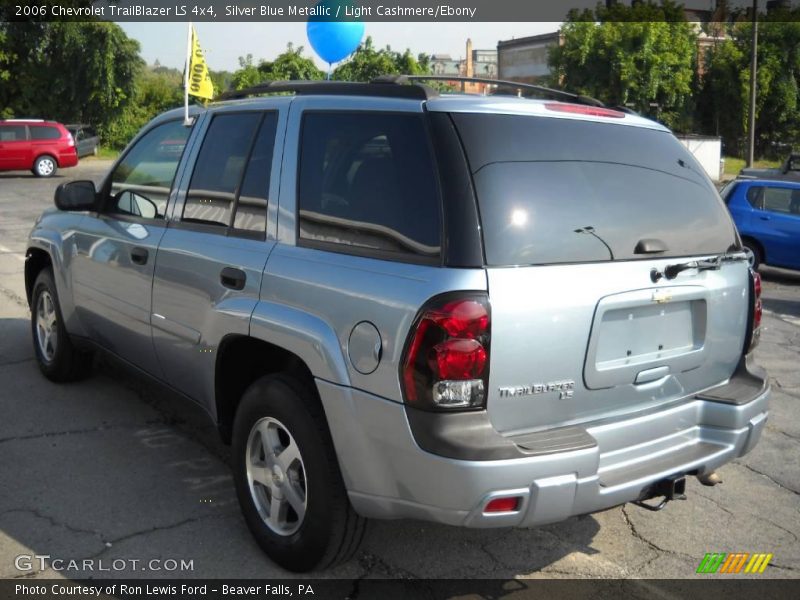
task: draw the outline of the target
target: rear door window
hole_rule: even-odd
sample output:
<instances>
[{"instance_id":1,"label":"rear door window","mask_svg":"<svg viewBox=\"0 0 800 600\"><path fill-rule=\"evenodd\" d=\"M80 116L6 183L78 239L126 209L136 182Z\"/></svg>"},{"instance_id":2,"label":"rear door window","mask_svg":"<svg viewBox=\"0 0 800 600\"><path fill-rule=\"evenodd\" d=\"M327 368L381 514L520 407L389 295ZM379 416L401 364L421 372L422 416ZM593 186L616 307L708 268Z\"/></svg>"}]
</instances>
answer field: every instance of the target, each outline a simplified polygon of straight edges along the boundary
<instances>
[{"instance_id":1,"label":"rear door window","mask_svg":"<svg viewBox=\"0 0 800 600\"><path fill-rule=\"evenodd\" d=\"M60 130L55 127L47 126L30 126L30 131L31 139L38 140L58 139L62 136Z\"/></svg>"},{"instance_id":2,"label":"rear door window","mask_svg":"<svg viewBox=\"0 0 800 600\"><path fill-rule=\"evenodd\" d=\"M299 213L299 243L335 251L399 260L437 261L440 253L441 227L439 192L429 140L422 116L417 114L377 113L340 113L308 112L303 117L297 193Z\"/></svg>"},{"instance_id":3,"label":"rear door window","mask_svg":"<svg viewBox=\"0 0 800 600\"><path fill-rule=\"evenodd\" d=\"M622 260L725 252L736 244L734 226L713 185L688 151L668 132L638 127L568 119L510 115L453 113L453 118L465 145L478 196L487 264L498 266ZM658 239L667 250L656 255L636 253L641 240Z\"/></svg>"},{"instance_id":4,"label":"rear door window","mask_svg":"<svg viewBox=\"0 0 800 600\"><path fill-rule=\"evenodd\" d=\"M779 187L763 187L763 192L762 209L769 212L796 215L800 214L800 189L796 189Z\"/></svg>"},{"instance_id":5,"label":"rear door window","mask_svg":"<svg viewBox=\"0 0 800 600\"><path fill-rule=\"evenodd\" d=\"M277 125L277 113L248 112L216 115L210 125L196 162L183 211L182 221L215 227L223 233L239 233L263 238L266 233L267 206L274 144Z\"/></svg>"}]
</instances>

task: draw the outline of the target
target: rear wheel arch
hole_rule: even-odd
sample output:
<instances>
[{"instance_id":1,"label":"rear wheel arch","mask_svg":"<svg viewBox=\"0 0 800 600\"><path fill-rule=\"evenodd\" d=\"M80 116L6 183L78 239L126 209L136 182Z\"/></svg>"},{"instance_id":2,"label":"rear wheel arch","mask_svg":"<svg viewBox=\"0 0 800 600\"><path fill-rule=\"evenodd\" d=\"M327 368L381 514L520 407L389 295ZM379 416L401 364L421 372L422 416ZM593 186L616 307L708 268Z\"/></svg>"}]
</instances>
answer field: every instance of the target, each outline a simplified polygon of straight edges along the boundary
<instances>
[{"instance_id":1,"label":"rear wheel arch","mask_svg":"<svg viewBox=\"0 0 800 600\"><path fill-rule=\"evenodd\" d=\"M29 306L31 305L33 288L35 282L40 272L47 267L53 268L53 262L52 258L48 252L40 248L31 247L27 250L24 271L26 296Z\"/></svg>"},{"instance_id":2,"label":"rear wheel arch","mask_svg":"<svg viewBox=\"0 0 800 600\"><path fill-rule=\"evenodd\" d=\"M215 402L217 426L222 440L227 444L231 443L233 426L237 408L244 392L254 381L266 375L282 373L287 375L309 391L309 396L321 404L313 375L304 360L292 352L258 338L242 335L229 335L222 340L218 347L215 371Z\"/></svg>"}]
</instances>

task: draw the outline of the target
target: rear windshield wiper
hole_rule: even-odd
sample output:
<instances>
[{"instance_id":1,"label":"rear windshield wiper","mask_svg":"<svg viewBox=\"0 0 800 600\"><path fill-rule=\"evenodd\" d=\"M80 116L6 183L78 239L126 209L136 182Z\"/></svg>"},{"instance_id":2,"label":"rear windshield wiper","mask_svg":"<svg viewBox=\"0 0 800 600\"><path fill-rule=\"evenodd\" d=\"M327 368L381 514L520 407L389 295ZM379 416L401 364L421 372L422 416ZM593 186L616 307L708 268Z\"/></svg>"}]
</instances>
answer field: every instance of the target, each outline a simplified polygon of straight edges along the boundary
<instances>
[{"instance_id":1,"label":"rear windshield wiper","mask_svg":"<svg viewBox=\"0 0 800 600\"><path fill-rule=\"evenodd\" d=\"M668 280L675 279L679 273L691 269L695 269L699 271L710 270L719 270L723 263L746 261L747 259L746 255L742 253L726 253L709 258L667 265L662 272L654 268L651 272L651 278L654 283L660 280L662 277Z\"/></svg>"}]
</instances>

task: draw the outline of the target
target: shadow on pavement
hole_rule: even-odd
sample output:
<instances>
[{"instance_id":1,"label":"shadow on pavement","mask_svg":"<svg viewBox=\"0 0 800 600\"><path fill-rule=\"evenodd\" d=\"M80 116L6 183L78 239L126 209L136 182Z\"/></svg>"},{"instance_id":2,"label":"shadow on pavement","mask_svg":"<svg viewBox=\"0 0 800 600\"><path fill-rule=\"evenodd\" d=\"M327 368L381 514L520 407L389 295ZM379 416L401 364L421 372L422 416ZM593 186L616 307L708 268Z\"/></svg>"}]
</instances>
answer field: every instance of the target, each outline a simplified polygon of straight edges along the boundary
<instances>
[{"instance_id":1,"label":"shadow on pavement","mask_svg":"<svg viewBox=\"0 0 800 600\"><path fill-rule=\"evenodd\" d=\"M786 315L796 317L800 317L800 299L795 301L782 299L775 299L763 298L763 304L764 308L772 312L782 315Z\"/></svg>"},{"instance_id":2,"label":"shadow on pavement","mask_svg":"<svg viewBox=\"0 0 800 600\"><path fill-rule=\"evenodd\" d=\"M83 381L60 386L43 378L32 355L29 322L22 318L0 318L0 406L9 417L0 422L0 488L14 493L0 493L0 578L26 575L14 567L14 556L36 554L68 559L148 559L157 557L194 560L193 572L142 571L135 567L101 575L105 577L201 577L252 578L292 576L270 562L254 543L240 515L229 466L229 449L220 442L214 425L198 406L132 374L112 360L97 357L93 375ZM481 530L452 527L414 521L371 521L362 548L350 562L314 576L328 578L388 577L509 578L538 571L566 557L596 554L591 545L601 526L591 515L536 529ZM97 571L61 571L72 580L98 576Z\"/></svg>"},{"instance_id":3,"label":"shadow on pavement","mask_svg":"<svg viewBox=\"0 0 800 600\"><path fill-rule=\"evenodd\" d=\"M800 287L800 271L796 271L766 266L761 266L759 270L763 280L766 281L788 286L796 286Z\"/></svg>"}]
</instances>

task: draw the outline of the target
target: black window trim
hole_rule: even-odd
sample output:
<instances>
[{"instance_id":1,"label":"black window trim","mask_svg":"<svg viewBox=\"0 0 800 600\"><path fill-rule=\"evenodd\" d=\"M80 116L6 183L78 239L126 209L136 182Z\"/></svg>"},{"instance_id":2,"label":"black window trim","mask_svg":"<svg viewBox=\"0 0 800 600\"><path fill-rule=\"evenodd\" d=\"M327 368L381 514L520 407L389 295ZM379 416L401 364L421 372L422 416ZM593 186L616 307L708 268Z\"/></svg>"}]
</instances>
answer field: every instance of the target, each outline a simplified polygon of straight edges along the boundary
<instances>
[{"instance_id":1,"label":"black window trim","mask_svg":"<svg viewBox=\"0 0 800 600\"><path fill-rule=\"evenodd\" d=\"M359 257L397 262L441 267L445 265L446 250L445 246L446 234L444 227L443 202L443 195L437 158L436 149L433 144L430 124L425 111L421 112L407 110L365 109L361 108L343 109L307 108L302 111L298 133L298 145L295 176L295 243L297 247L302 247ZM367 114L374 115L397 115L418 117L422 122L430 157L432 157L439 216L439 255L429 256L407 252L397 252L305 238L300 237L300 197L299 193L301 160L303 149L304 130L307 114L349 115Z\"/></svg>"},{"instance_id":2,"label":"black window trim","mask_svg":"<svg viewBox=\"0 0 800 600\"><path fill-rule=\"evenodd\" d=\"M194 231L219 235L226 237L233 237L265 241L267 237L267 232L269 217L269 204L274 201L269 197L269 189L267 189L267 200L264 231L260 232L233 227L242 186L248 170L250 160L260 133L268 114L273 114L276 118L276 133L273 139L273 163L276 150L276 141L278 137L277 125L280 121L280 109L242 109L244 110L220 111L212 113L210 121L205 128L205 132L197 155L191 167L191 173L188 178L184 200L181 209L181 215L170 221L169 227L182 230ZM243 170L234 192L234 200L232 204L230 219L227 227L185 220L183 218L197 161L202 151L202 144L206 139L213 121L220 115L261 114L251 140L245 159ZM273 173L270 171L270 187L272 182Z\"/></svg>"},{"instance_id":3,"label":"black window trim","mask_svg":"<svg viewBox=\"0 0 800 600\"><path fill-rule=\"evenodd\" d=\"M190 131L180 156L170 185L168 197L163 216L159 218L147 218L139 216L112 212L109 208L113 183L113 174L142 138L161 126L178 122L183 123L183 118L168 119L159 122L138 134L124 152L117 160L104 181L103 187L98 192L100 203L95 214L100 217L104 217L120 221L166 227L169 225L170 198L175 190L175 184L180 171L180 165L197 121L197 115L189 127Z\"/></svg>"}]
</instances>

